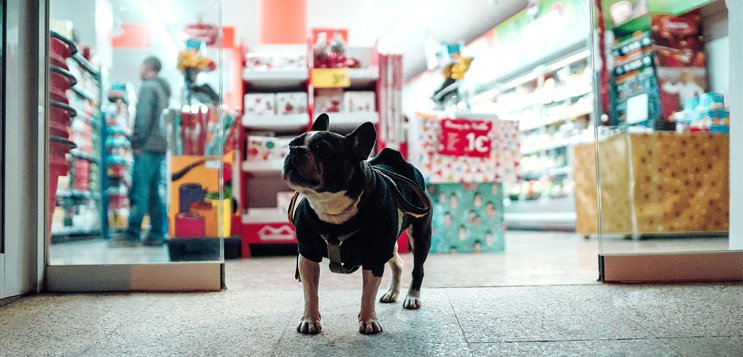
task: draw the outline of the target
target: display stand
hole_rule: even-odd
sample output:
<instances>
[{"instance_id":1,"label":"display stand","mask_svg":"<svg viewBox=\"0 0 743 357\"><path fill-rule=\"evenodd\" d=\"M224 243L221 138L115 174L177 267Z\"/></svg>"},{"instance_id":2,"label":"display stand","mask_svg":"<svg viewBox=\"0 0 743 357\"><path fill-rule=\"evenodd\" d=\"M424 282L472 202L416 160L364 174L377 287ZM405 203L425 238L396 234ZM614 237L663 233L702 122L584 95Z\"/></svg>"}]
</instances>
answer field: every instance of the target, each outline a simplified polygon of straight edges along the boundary
<instances>
[{"instance_id":1,"label":"display stand","mask_svg":"<svg viewBox=\"0 0 743 357\"><path fill-rule=\"evenodd\" d=\"M419 113L411 127L410 151L412 163L420 169L426 181L433 205L433 234L431 251L439 253L470 252L499 252L505 250L503 192L503 182L515 182L518 164L519 148L518 121L496 120L488 116L469 113L457 113L449 115L442 113Z\"/></svg>"},{"instance_id":2,"label":"display stand","mask_svg":"<svg viewBox=\"0 0 743 357\"><path fill-rule=\"evenodd\" d=\"M377 126L378 132L381 124L380 114L383 110L381 97L389 97L388 89L380 86L380 56L374 47L346 47L347 56L357 58L363 68L313 68L313 53L309 44L285 45L265 45L251 49L243 76L246 99L243 110L242 127L239 134L241 170L240 181L240 207L241 217L239 231L242 238L242 256L246 258L251 256L250 246L256 244L296 244L295 231L286 214L288 202L292 192L280 176L289 141L309 129L315 116L323 112L329 112L331 131L343 134L348 133L368 120ZM256 109L261 94L277 98L287 93L298 93L307 95L304 110L300 112L292 111L285 113L287 108L277 100L278 114L275 108L260 110ZM279 53L304 55L305 60L301 69L295 68L289 70L258 68L263 64L255 57L268 56ZM349 83L337 84L323 80L330 74L340 76ZM353 98L361 98L355 106L374 103L372 108L351 109ZM400 127L403 117L399 115L394 127ZM385 141L380 140L377 147L384 147ZM403 244L400 251L407 251L407 244ZM367 94L356 94L361 92L372 93L370 101ZM394 117L386 116L385 120L392 122Z\"/></svg>"},{"instance_id":3,"label":"display stand","mask_svg":"<svg viewBox=\"0 0 743 357\"><path fill-rule=\"evenodd\" d=\"M728 232L729 198L729 138L727 134L656 132L647 134L621 133L602 140L599 144L599 152L601 183L601 233L629 236L637 238L647 235L676 235L689 234L717 236ZM591 143L575 147L573 168L576 175L577 232L588 236L599 234L596 188L595 145Z\"/></svg>"},{"instance_id":4,"label":"display stand","mask_svg":"<svg viewBox=\"0 0 743 357\"><path fill-rule=\"evenodd\" d=\"M104 156L105 148L102 140L105 136L105 124L101 110L102 85L103 81L101 72L78 52L74 43L59 33L51 32L51 38L65 43L68 47L70 56L63 58L53 51L50 68L52 73L52 81L50 88L52 122L50 126L51 135L56 136L61 130L54 124L59 122L55 110L62 109L70 114L68 133L70 141L77 147L70 150L67 156L70 169L69 175L60 177L57 185L55 202L49 202L53 206L57 204L52 217L51 232L52 242L83 239L99 236L107 231L107 214L104 191L105 187ZM58 83L61 74L72 85L67 92L59 91Z\"/></svg>"}]
</instances>

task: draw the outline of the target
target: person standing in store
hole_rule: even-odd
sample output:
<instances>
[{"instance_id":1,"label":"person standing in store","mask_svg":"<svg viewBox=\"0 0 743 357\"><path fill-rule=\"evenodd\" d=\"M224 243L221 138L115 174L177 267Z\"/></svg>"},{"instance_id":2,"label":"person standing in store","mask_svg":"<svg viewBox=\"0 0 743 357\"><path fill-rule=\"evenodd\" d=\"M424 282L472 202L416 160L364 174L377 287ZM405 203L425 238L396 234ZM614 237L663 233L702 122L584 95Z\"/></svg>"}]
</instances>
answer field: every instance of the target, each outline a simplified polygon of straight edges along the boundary
<instances>
[{"instance_id":1,"label":"person standing in store","mask_svg":"<svg viewBox=\"0 0 743 357\"><path fill-rule=\"evenodd\" d=\"M163 110L167 108L171 92L168 84L159 74L161 67L161 63L158 58L152 56L145 59L141 66L140 74L142 81L138 99L131 142L134 158L132 173L132 185L129 192L130 210L127 230L111 242L112 247L131 247L139 244L143 218L147 213L150 218L150 229L142 244L152 246L159 246L165 243L165 206L160 195L159 188L162 178L161 169L166 158L167 146L166 133L161 119Z\"/></svg>"}]
</instances>

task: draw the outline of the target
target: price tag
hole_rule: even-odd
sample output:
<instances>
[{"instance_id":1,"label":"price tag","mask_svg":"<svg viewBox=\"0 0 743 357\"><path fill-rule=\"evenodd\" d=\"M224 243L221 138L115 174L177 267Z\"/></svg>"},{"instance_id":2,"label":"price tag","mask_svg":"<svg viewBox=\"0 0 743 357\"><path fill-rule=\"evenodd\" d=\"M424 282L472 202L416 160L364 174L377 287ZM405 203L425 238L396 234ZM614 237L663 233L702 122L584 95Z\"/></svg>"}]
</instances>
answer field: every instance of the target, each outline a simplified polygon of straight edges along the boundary
<instances>
[{"instance_id":1,"label":"price tag","mask_svg":"<svg viewBox=\"0 0 743 357\"><path fill-rule=\"evenodd\" d=\"M311 76L311 84L316 88L342 88L349 87L351 84L348 68L318 68L312 69Z\"/></svg>"},{"instance_id":2,"label":"price tag","mask_svg":"<svg viewBox=\"0 0 743 357\"><path fill-rule=\"evenodd\" d=\"M492 146L492 141L489 136L493 125L492 121L486 120L446 119L441 121L441 127L440 146L439 153L443 155L458 156L481 157L490 157Z\"/></svg>"}]
</instances>

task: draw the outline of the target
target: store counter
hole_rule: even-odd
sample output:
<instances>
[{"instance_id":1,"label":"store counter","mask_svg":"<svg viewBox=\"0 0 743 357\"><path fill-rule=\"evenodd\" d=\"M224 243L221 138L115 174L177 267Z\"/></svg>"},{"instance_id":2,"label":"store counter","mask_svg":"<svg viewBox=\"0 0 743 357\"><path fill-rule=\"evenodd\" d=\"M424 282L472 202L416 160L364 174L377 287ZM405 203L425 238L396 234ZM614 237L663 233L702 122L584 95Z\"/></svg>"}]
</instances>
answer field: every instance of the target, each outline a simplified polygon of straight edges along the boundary
<instances>
[{"instance_id":1,"label":"store counter","mask_svg":"<svg viewBox=\"0 0 743 357\"><path fill-rule=\"evenodd\" d=\"M728 232L729 198L729 136L724 134L658 132L647 134L618 134L601 141L599 150L602 206L602 230L604 234L634 235L697 233L724 233ZM575 183L576 211L576 231L581 234L594 235L598 233L598 218L594 143L575 146L573 168Z\"/></svg>"}]
</instances>

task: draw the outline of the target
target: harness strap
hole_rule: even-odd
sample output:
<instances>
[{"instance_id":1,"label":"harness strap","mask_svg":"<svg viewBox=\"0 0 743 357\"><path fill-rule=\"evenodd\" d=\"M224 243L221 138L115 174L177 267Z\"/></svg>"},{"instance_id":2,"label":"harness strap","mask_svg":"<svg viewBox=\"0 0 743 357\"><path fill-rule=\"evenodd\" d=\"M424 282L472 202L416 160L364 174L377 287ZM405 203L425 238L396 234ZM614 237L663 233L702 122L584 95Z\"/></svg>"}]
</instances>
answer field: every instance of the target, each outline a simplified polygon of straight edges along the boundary
<instances>
[{"instance_id":1,"label":"harness strap","mask_svg":"<svg viewBox=\"0 0 743 357\"><path fill-rule=\"evenodd\" d=\"M374 166L373 169L391 184L394 192L394 197L398 207L402 212L416 218L422 218L430 212L431 206L430 200L426 194L411 180L406 177L393 172L382 169ZM419 199L422 203L422 206L417 206L412 203L404 196L400 190L400 185L408 187Z\"/></svg>"},{"instance_id":2,"label":"harness strap","mask_svg":"<svg viewBox=\"0 0 743 357\"><path fill-rule=\"evenodd\" d=\"M345 274L349 274L354 272L360 267L353 265L343 264L341 260L341 253L340 248L343 242L358 232L358 230L336 237L328 235L320 235L326 243L328 251L328 257L330 261L329 267L331 272Z\"/></svg>"}]
</instances>

